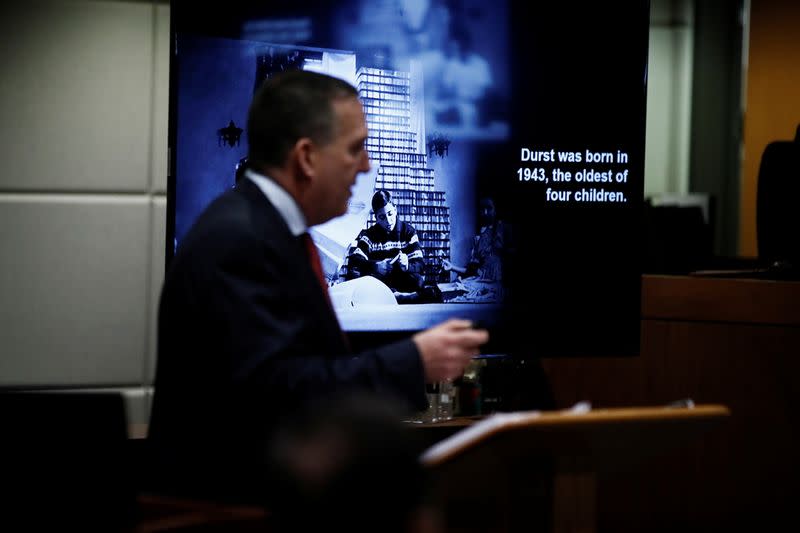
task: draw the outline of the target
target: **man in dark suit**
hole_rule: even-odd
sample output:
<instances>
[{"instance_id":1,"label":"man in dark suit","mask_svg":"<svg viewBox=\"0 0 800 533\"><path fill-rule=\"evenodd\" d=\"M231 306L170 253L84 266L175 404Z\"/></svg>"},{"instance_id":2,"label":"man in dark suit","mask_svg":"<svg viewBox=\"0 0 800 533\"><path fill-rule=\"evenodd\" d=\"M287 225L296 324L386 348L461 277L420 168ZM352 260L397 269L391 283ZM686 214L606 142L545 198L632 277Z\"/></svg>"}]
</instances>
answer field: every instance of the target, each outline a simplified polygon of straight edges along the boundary
<instances>
[{"instance_id":1,"label":"man in dark suit","mask_svg":"<svg viewBox=\"0 0 800 533\"><path fill-rule=\"evenodd\" d=\"M365 146L367 128L356 89L341 80L313 72L295 71L274 76L263 84L253 98L248 119L248 170L238 186L219 197L202 213L181 243L165 277L159 309L157 371L149 440L165 487L180 486L178 490L217 491L240 497L259 485L258 468L269 433L281 419L342 389L371 391L401 399L412 409L426 408L425 384L457 378L488 337L487 331L473 329L467 320L450 320L403 341L358 354L351 354L325 292L318 280L306 246L307 228L344 214L357 174L371 168Z\"/></svg>"}]
</instances>

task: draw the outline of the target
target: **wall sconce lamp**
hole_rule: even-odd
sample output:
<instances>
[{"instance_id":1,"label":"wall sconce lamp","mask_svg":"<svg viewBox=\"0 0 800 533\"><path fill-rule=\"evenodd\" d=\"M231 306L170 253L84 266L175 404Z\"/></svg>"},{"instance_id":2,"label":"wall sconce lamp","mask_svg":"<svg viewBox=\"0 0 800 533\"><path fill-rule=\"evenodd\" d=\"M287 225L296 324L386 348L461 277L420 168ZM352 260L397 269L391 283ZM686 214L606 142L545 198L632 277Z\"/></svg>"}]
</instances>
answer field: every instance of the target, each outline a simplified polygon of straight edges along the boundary
<instances>
[{"instance_id":1,"label":"wall sconce lamp","mask_svg":"<svg viewBox=\"0 0 800 533\"><path fill-rule=\"evenodd\" d=\"M227 144L231 147L239 145L241 136L244 130L236 126L233 120L231 120L228 126L217 130L218 140L218 145L221 146Z\"/></svg>"}]
</instances>

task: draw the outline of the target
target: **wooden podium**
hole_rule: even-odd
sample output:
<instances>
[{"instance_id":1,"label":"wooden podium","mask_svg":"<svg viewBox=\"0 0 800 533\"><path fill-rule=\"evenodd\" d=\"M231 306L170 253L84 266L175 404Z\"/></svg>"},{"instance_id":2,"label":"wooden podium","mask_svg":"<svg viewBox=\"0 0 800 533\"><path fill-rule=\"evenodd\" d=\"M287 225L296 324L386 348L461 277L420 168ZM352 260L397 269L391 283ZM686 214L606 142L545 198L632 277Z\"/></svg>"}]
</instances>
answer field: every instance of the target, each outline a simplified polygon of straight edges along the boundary
<instances>
[{"instance_id":1,"label":"wooden podium","mask_svg":"<svg viewBox=\"0 0 800 533\"><path fill-rule=\"evenodd\" d=\"M541 412L498 413L468 426L426 450L423 460L432 473L434 502L442 507L447 531L525 531L590 533L596 530L595 503L596 474L604 472L646 467L646 462L695 438L730 416L729 408L719 405L701 405L692 407L647 407Z\"/></svg>"}]
</instances>

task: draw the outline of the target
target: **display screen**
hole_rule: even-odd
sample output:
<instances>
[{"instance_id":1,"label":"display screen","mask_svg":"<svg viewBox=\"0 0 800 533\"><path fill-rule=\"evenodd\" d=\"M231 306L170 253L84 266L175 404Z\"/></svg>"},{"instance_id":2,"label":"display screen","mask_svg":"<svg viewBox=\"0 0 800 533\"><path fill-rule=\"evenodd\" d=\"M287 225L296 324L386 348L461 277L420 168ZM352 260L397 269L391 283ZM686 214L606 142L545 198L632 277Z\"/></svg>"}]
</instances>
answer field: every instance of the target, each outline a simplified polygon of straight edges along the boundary
<instances>
[{"instance_id":1,"label":"display screen","mask_svg":"<svg viewBox=\"0 0 800 533\"><path fill-rule=\"evenodd\" d=\"M314 70L344 79L357 88L369 130L370 171L358 177L345 215L310 229L323 263L334 307L344 331L363 339L418 331L451 316L473 319L493 330L493 349L524 356L638 354L640 307L640 221L642 209L649 2L529 4L515 1L330 1L320 2L229 2L204 8L192 2L172 2L172 41L167 262L200 212L216 197L237 184L237 170L246 167L248 106L256 88L268 77L288 69Z\"/></svg>"}]
</instances>

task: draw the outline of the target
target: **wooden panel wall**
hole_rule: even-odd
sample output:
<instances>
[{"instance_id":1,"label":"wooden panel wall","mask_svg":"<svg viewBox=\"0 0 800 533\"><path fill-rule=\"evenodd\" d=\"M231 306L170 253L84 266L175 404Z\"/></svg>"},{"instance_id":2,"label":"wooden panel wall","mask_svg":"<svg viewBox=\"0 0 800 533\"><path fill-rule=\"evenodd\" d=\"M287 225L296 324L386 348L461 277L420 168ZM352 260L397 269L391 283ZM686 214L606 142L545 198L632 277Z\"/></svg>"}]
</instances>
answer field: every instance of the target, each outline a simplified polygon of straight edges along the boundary
<instances>
[{"instance_id":1,"label":"wooden panel wall","mask_svg":"<svg viewBox=\"0 0 800 533\"><path fill-rule=\"evenodd\" d=\"M760 532L782 520L793 521L800 492L800 324L800 283L658 277L646 277L643 286L642 349L639 357L592 359L548 359L543 362L560 409L581 400L590 400L595 407L659 405L690 396L696 403L720 403L732 409L731 421L692 444L628 472L604 475L598 479L598 531L739 531L745 526Z\"/></svg>"}]
</instances>

